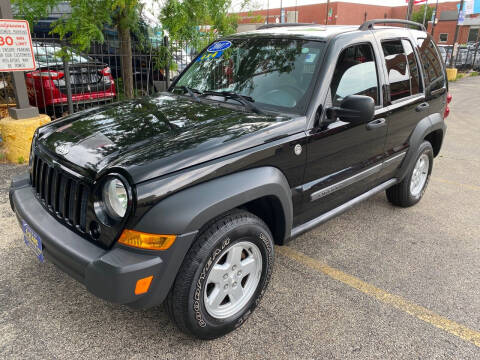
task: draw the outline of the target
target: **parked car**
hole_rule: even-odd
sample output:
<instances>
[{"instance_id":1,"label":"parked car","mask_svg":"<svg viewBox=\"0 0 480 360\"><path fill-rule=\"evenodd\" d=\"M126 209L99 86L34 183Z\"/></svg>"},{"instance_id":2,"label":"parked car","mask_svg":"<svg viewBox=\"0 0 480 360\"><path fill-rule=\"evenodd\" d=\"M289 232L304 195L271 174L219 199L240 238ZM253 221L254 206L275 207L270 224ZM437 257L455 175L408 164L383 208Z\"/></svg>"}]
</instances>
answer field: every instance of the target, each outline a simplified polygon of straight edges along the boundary
<instances>
[{"instance_id":1,"label":"parked car","mask_svg":"<svg viewBox=\"0 0 480 360\"><path fill-rule=\"evenodd\" d=\"M41 43L35 42L33 46L37 70L26 73L26 82L29 98L31 104L45 110L62 112L66 110L67 106L67 87L63 61L58 53L61 48L59 45L48 43ZM71 52L69 61L70 77L72 92L72 99L75 104L85 104L102 102L113 99L116 95L115 84L111 74L110 68L105 64L85 55Z\"/></svg>"},{"instance_id":2,"label":"parked car","mask_svg":"<svg viewBox=\"0 0 480 360\"><path fill-rule=\"evenodd\" d=\"M454 59L455 67L460 70L464 70L471 69L476 70L480 69L480 51L474 43L471 43L467 45L462 45L458 47L458 52ZM450 62L451 56L453 50L453 46L449 45L439 45L440 55L441 53L442 58L447 66L450 66Z\"/></svg>"},{"instance_id":3,"label":"parked car","mask_svg":"<svg viewBox=\"0 0 480 360\"><path fill-rule=\"evenodd\" d=\"M370 20L361 26L269 25L260 30L233 35L211 44L174 82L167 93L84 111L39 128L33 139L28 173L12 181L9 198L29 245L41 261L45 257L85 285L88 291L103 299L135 308L148 308L164 302L168 314L183 332L199 338L212 340L241 326L259 303L269 283L274 261L274 244L282 245L382 190L393 205L407 207L417 204L426 191L435 157L439 154L446 129L444 119L449 113L448 82L437 46L424 30L375 25L388 20ZM420 24L396 20L403 25Z\"/></svg>"},{"instance_id":4,"label":"parked car","mask_svg":"<svg viewBox=\"0 0 480 360\"><path fill-rule=\"evenodd\" d=\"M442 45L438 45L439 52L441 56L442 59L446 65L450 65L449 64L451 53L451 46Z\"/></svg>"}]
</instances>

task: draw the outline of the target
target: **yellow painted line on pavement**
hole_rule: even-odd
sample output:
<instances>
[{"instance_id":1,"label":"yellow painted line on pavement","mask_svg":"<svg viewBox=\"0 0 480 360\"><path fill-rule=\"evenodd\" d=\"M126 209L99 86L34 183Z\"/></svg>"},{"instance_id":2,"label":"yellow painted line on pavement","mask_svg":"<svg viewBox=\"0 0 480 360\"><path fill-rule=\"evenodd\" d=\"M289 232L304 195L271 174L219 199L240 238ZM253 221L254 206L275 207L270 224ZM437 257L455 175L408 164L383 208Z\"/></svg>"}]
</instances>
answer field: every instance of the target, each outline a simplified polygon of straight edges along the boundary
<instances>
[{"instance_id":1,"label":"yellow painted line on pavement","mask_svg":"<svg viewBox=\"0 0 480 360\"><path fill-rule=\"evenodd\" d=\"M372 297L407 313L415 317L473 344L480 348L480 332L469 328L439 315L428 309L413 303L399 296L390 293L365 282L358 278L341 271L310 257L287 246L283 246L276 249L279 253L315 270L319 271L330 277L362 292L367 295Z\"/></svg>"},{"instance_id":2,"label":"yellow painted line on pavement","mask_svg":"<svg viewBox=\"0 0 480 360\"><path fill-rule=\"evenodd\" d=\"M480 191L480 186L476 185L460 183L453 181L445 179L440 178L432 177L433 180L445 183L459 186L467 188L473 190Z\"/></svg>"}]
</instances>

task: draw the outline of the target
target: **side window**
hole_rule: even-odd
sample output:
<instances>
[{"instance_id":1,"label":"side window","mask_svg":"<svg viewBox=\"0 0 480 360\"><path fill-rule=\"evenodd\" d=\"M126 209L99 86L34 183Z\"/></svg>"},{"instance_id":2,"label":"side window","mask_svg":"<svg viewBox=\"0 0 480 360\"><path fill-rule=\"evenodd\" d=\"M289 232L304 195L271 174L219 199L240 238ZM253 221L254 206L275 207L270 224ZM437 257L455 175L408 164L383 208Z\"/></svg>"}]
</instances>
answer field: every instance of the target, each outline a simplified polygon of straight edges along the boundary
<instances>
[{"instance_id":1,"label":"side window","mask_svg":"<svg viewBox=\"0 0 480 360\"><path fill-rule=\"evenodd\" d=\"M377 73L373 50L371 44L360 44L346 48L340 55L335 69L330 87L332 98L332 105L339 106L342 100L349 95L363 95L368 96L374 99L376 105L379 105L379 97Z\"/></svg>"},{"instance_id":2,"label":"side window","mask_svg":"<svg viewBox=\"0 0 480 360\"><path fill-rule=\"evenodd\" d=\"M448 40L448 33L440 33L439 36L439 42L447 42Z\"/></svg>"},{"instance_id":3,"label":"side window","mask_svg":"<svg viewBox=\"0 0 480 360\"><path fill-rule=\"evenodd\" d=\"M390 86L390 93L391 101L395 101L412 95L418 94L421 90L418 68L411 44L406 40L394 40L382 42L382 49L383 49Z\"/></svg>"},{"instance_id":4,"label":"side window","mask_svg":"<svg viewBox=\"0 0 480 360\"><path fill-rule=\"evenodd\" d=\"M417 41L421 61L423 66L425 81L425 87L431 91L437 90L442 88L445 84L445 77L442 62L438 53L435 45L432 41L425 38L418 38Z\"/></svg>"},{"instance_id":5,"label":"side window","mask_svg":"<svg viewBox=\"0 0 480 360\"><path fill-rule=\"evenodd\" d=\"M411 88L411 94L413 95L419 93L423 91L422 86L418 64L414 51L410 41L406 40L402 40L402 44L403 44L408 63L409 70L410 74Z\"/></svg>"}]
</instances>

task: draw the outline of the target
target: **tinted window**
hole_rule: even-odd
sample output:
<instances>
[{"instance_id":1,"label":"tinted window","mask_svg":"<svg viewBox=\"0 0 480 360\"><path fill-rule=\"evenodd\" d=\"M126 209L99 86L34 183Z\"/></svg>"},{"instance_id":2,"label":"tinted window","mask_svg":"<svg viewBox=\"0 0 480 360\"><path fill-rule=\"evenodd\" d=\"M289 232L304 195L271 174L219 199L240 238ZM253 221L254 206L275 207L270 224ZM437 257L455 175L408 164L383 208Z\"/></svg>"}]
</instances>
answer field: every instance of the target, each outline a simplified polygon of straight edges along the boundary
<instances>
[{"instance_id":1,"label":"tinted window","mask_svg":"<svg viewBox=\"0 0 480 360\"><path fill-rule=\"evenodd\" d=\"M445 78L444 74L443 65L437 52L435 44L430 39L430 41L425 38L419 38L418 41L419 52L424 71L425 85L426 89L431 91L436 90L442 88L445 84Z\"/></svg>"},{"instance_id":2,"label":"tinted window","mask_svg":"<svg viewBox=\"0 0 480 360\"><path fill-rule=\"evenodd\" d=\"M391 101L398 100L419 93L420 89L420 84L417 63L412 48L409 42L404 40L396 40L390 41L382 42L382 48L384 53L390 86L390 93ZM407 48L405 51L403 44L405 44Z\"/></svg>"},{"instance_id":3,"label":"tinted window","mask_svg":"<svg viewBox=\"0 0 480 360\"><path fill-rule=\"evenodd\" d=\"M416 94L422 91L422 87L418 65L418 63L412 46L409 40L401 40L404 47L405 53L407 57L408 65L410 74L411 88L411 95Z\"/></svg>"},{"instance_id":4,"label":"tinted window","mask_svg":"<svg viewBox=\"0 0 480 360\"><path fill-rule=\"evenodd\" d=\"M333 105L338 106L345 97L349 95L362 95L369 96L374 99L375 104L379 104L377 73L376 68L373 51L371 45L366 44L362 44L349 47L340 54L334 73L331 84L331 93L333 96L332 101Z\"/></svg>"},{"instance_id":5,"label":"tinted window","mask_svg":"<svg viewBox=\"0 0 480 360\"><path fill-rule=\"evenodd\" d=\"M287 38L283 39L256 38L252 37L247 39L241 38L216 42L196 58L189 68L182 74L177 83L178 91L183 91L180 87L185 86L201 92L211 91L222 92L232 92L245 96L251 97L259 107L298 113L304 112L313 86L314 73L323 56L324 43L320 42Z\"/></svg>"}]
</instances>

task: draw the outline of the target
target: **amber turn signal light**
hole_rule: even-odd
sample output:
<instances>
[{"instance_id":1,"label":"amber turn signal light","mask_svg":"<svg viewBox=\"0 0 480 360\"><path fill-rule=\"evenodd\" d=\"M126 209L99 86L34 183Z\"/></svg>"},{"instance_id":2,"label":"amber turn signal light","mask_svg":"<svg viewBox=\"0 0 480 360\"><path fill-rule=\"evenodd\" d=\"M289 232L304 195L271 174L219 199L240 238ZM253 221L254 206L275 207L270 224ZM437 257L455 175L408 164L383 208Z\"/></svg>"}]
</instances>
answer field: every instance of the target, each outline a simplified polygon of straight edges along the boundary
<instances>
[{"instance_id":1,"label":"amber turn signal light","mask_svg":"<svg viewBox=\"0 0 480 360\"><path fill-rule=\"evenodd\" d=\"M149 288L153 278L153 276L154 275L150 276L137 280L135 290L135 295L138 295L143 294L147 292Z\"/></svg>"},{"instance_id":2,"label":"amber turn signal light","mask_svg":"<svg viewBox=\"0 0 480 360\"><path fill-rule=\"evenodd\" d=\"M176 238L176 235L163 235L146 233L133 230L125 229L122 233L118 241L120 243L132 247L144 249L155 250L166 250L171 247L174 242Z\"/></svg>"}]
</instances>

